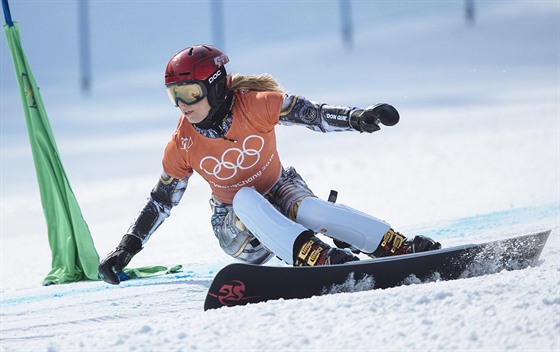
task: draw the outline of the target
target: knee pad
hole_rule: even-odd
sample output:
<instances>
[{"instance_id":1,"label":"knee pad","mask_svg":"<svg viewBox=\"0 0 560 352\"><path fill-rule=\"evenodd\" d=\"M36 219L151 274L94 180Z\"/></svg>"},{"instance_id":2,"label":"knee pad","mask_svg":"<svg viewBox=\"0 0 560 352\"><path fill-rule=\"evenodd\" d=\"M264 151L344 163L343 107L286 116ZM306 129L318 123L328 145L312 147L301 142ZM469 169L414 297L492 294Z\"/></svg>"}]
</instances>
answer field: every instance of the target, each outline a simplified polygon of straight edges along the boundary
<instances>
[{"instance_id":1,"label":"knee pad","mask_svg":"<svg viewBox=\"0 0 560 352\"><path fill-rule=\"evenodd\" d=\"M274 255L263 246L254 236L238 219L236 222L236 217L232 205L223 203L211 198L211 205L213 212L211 219L214 234L218 240L221 247L225 253L239 260L253 264L261 264L266 262L271 259Z\"/></svg>"},{"instance_id":2,"label":"knee pad","mask_svg":"<svg viewBox=\"0 0 560 352\"><path fill-rule=\"evenodd\" d=\"M302 200L297 215L296 222L313 231L345 242L365 253L371 253L375 251L379 244L383 236L390 228L389 224L372 216L346 206L325 201L318 198L309 197Z\"/></svg>"},{"instance_id":3,"label":"knee pad","mask_svg":"<svg viewBox=\"0 0 560 352\"><path fill-rule=\"evenodd\" d=\"M236 194L233 201L233 207L236 214L243 223L251 232L263 245L288 264L293 265L293 252L294 244L299 235L308 230L305 227L289 219L278 211L271 203L255 190L251 188L242 188Z\"/></svg>"},{"instance_id":4,"label":"knee pad","mask_svg":"<svg viewBox=\"0 0 560 352\"><path fill-rule=\"evenodd\" d=\"M309 197L316 197L302 178L292 166L283 171L280 178L269 193L267 194L267 198L280 212L291 220L295 220L299 205L302 199Z\"/></svg>"}]
</instances>

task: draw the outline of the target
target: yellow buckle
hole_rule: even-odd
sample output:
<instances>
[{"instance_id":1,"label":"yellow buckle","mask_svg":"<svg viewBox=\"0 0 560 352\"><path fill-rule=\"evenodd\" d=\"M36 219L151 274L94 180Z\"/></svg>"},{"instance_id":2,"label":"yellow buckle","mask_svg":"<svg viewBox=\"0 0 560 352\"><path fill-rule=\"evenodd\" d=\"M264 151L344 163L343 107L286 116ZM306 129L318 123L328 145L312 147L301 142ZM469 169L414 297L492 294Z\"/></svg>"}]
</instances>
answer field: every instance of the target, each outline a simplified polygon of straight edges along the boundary
<instances>
[{"instance_id":1,"label":"yellow buckle","mask_svg":"<svg viewBox=\"0 0 560 352\"><path fill-rule=\"evenodd\" d=\"M385 234L383 237L381 244L381 247L385 247L387 244L387 243L391 242L391 238L392 239L395 232L394 231L391 227Z\"/></svg>"},{"instance_id":2,"label":"yellow buckle","mask_svg":"<svg viewBox=\"0 0 560 352\"><path fill-rule=\"evenodd\" d=\"M320 255L323 249L320 246L314 250L311 254L307 262L310 266L314 266L319 258L320 258Z\"/></svg>"},{"instance_id":3,"label":"yellow buckle","mask_svg":"<svg viewBox=\"0 0 560 352\"><path fill-rule=\"evenodd\" d=\"M402 245L404 241L404 237L402 234L398 233L397 232L395 238L393 242L393 246L391 250L391 253L395 253Z\"/></svg>"},{"instance_id":4,"label":"yellow buckle","mask_svg":"<svg viewBox=\"0 0 560 352\"><path fill-rule=\"evenodd\" d=\"M313 240L310 240L304 244L300 250L298 256L299 259L305 260L309 253L311 249L314 242Z\"/></svg>"}]
</instances>

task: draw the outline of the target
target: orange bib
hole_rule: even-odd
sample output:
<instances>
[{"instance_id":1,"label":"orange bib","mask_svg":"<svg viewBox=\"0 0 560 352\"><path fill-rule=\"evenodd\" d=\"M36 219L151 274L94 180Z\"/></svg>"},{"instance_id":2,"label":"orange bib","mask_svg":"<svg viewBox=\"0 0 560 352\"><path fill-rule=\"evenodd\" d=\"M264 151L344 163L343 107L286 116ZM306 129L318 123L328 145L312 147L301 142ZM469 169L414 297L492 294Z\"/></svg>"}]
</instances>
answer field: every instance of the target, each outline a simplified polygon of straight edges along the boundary
<instances>
[{"instance_id":1,"label":"orange bib","mask_svg":"<svg viewBox=\"0 0 560 352\"><path fill-rule=\"evenodd\" d=\"M166 147L162 163L164 171L170 176L180 179L192 175L193 170L202 176L209 184L215 197L220 201L231 204L237 191L243 187L254 187L261 194L268 192L277 181L281 172L281 164L276 146L276 138L274 128L278 122L284 94L275 92L261 92L247 91L245 92L236 92L233 110L233 121L229 131L224 135L227 139L205 137L198 132L186 118L182 117L175 132Z\"/></svg>"}]
</instances>

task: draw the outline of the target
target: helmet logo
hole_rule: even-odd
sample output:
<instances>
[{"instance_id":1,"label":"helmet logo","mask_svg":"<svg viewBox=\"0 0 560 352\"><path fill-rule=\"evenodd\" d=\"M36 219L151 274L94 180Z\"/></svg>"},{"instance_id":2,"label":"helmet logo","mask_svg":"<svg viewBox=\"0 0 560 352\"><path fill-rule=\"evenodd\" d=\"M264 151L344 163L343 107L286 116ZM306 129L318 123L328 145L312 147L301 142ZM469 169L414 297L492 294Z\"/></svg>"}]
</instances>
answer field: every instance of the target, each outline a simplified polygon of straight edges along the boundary
<instances>
[{"instance_id":1,"label":"helmet logo","mask_svg":"<svg viewBox=\"0 0 560 352\"><path fill-rule=\"evenodd\" d=\"M222 66L229 62L229 58L224 54L221 55L214 58L214 62L216 66Z\"/></svg>"},{"instance_id":2,"label":"helmet logo","mask_svg":"<svg viewBox=\"0 0 560 352\"><path fill-rule=\"evenodd\" d=\"M222 70L219 70L213 74L209 79L208 81L210 83L208 84L212 84L215 79L217 79L220 75L221 77Z\"/></svg>"}]
</instances>

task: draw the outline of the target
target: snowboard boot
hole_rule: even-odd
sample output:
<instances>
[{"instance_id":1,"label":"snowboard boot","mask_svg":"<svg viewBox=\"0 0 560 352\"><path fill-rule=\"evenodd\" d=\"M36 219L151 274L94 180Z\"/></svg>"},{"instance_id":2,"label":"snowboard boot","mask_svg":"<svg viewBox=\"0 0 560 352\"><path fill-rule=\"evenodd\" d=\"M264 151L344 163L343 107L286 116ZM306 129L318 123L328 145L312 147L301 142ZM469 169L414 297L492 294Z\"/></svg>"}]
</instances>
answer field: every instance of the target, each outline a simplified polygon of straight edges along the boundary
<instances>
[{"instance_id":1,"label":"snowboard boot","mask_svg":"<svg viewBox=\"0 0 560 352\"><path fill-rule=\"evenodd\" d=\"M294 266L312 266L325 265L342 264L348 262L360 260L357 257L345 250L337 248L333 248L316 237L312 231L306 231L300 235L294 244Z\"/></svg>"},{"instance_id":2,"label":"snowboard boot","mask_svg":"<svg viewBox=\"0 0 560 352\"><path fill-rule=\"evenodd\" d=\"M408 239L400 233L395 231L391 228L383 237L377 249L372 253L367 255L373 258L376 258L389 256L422 252L432 250L440 249L442 245L438 242L436 242L430 238L420 235L416 236L411 240Z\"/></svg>"},{"instance_id":3,"label":"snowboard boot","mask_svg":"<svg viewBox=\"0 0 560 352\"><path fill-rule=\"evenodd\" d=\"M360 254L361 252L360 250L349 244L343 241L336 239L332 238L333 242L337 248L345 249L349 250L353 253L356 254Z\"/></svg>"}]
</instances>

